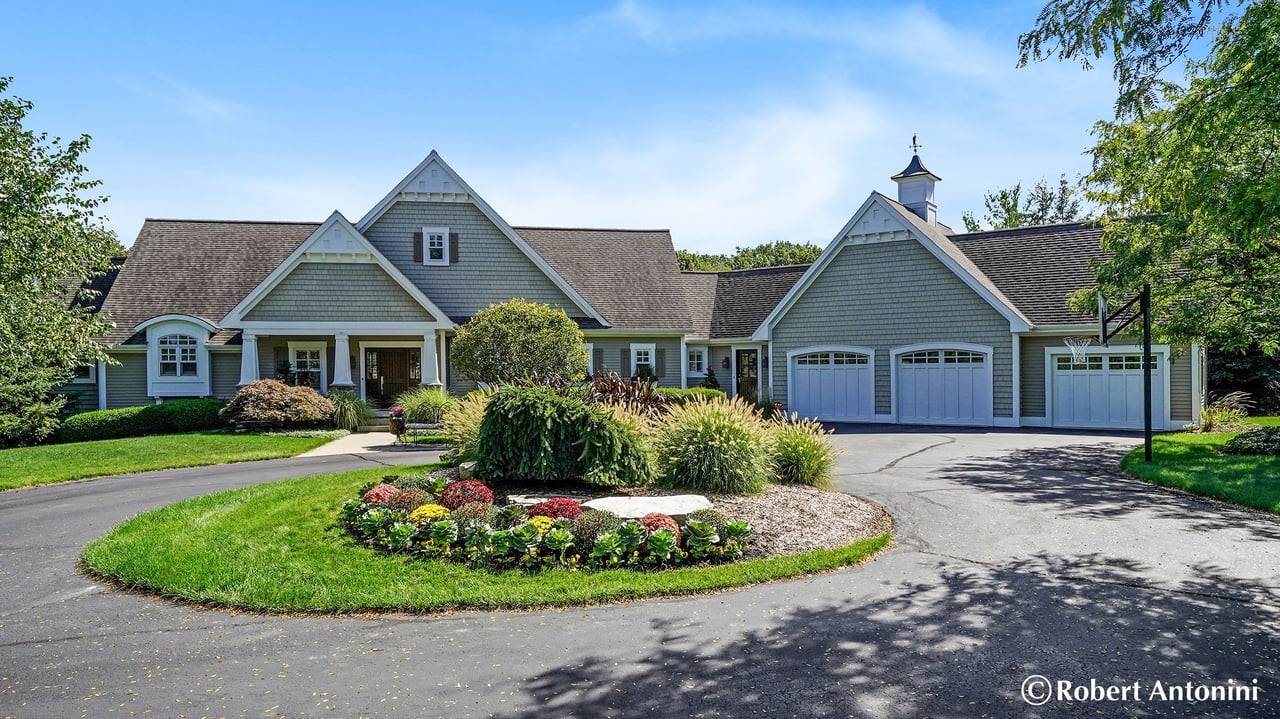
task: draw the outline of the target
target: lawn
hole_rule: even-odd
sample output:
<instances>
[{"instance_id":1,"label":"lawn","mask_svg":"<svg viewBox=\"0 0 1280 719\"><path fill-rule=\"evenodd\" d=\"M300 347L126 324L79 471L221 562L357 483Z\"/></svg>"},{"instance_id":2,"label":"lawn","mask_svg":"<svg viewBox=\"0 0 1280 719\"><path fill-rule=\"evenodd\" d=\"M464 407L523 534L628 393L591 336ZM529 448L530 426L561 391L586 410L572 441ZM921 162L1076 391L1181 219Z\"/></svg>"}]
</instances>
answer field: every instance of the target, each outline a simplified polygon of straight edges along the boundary
<instances>
[{"instance_id":1,"label":"lawn","mask_svg":"<svg viewBox=\"0 0 1280 719\"><path fill-rule=\"evenodd\" d=\"M1222 455L1214 452L1235 434L1229 433L1180 433L1155 436L1153 440L1153 462L1144 463L1140 447L1124 458L1121 467L1132 476L1163 486L1171 487L1249 507L1280 514L1280 457L1231 455ZM1251 418L1250 422L1263 426L1280 426L1280 417Z\"/></svg>"},{"instance_id":2,"label":"lawn","mask_svg":"<svg viewBox=\"0 0 1280 719\"><path fill-rule=\"evenodd\" d=\"M613 570L588 573L556 569L535 575L518 571L492 572L445 561L427 561L380 553L358 544L339 523L340 505L363 485L386 474L383 468L304 478L201 496L149 512L124 522L87 548L82 562L90 574L165 596L211 605L256 611L341 613L379 611L431 612L467 608L523 608L587 604L663 595L698 593L818 572L861 562L891 543L888 533L831 550L710 566L658 571Z\"/></svg>"},{"instance_id":3,"label":"lawn","mask_svg":"<svg viewBox=\"0 0 1280 719\"><path fill-rule=\"evenodd\" d=\"M339 435L335 432L324 432L303 436L269 434L197 433L153 436L28 447L0 450L0 490L46 484L77 479L154 470L260 460L295 456L326 443Z\"/></svg>"}]
</instances>

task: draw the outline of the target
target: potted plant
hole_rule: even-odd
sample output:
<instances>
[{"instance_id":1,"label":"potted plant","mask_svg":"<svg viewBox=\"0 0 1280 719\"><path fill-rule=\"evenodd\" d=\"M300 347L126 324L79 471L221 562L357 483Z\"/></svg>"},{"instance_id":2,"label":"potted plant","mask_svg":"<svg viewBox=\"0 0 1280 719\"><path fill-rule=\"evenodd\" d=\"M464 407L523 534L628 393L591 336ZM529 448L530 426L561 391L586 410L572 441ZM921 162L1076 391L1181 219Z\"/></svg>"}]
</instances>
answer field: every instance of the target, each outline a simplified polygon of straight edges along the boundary
<instances>
[{"instance_id":1,"label":"potted plant","mask_svg":"<svg viewBox=\"0 0 1280 719\"><path fill-rule=\"evenodd\" d=\"M388 422L390 432L400 437L404 435L406 431L406 422L405 411L402 406L396 405L391 408Z\"/></svg>"}]
</instances>

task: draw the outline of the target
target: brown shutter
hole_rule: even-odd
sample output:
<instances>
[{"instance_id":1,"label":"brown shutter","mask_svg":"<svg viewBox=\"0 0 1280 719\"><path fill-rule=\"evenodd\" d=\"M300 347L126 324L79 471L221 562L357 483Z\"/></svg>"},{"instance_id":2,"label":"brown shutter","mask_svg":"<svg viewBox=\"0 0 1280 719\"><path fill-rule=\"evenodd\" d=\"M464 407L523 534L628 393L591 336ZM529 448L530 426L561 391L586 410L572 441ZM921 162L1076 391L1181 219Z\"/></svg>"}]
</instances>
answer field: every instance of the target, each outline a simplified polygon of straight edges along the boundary
<instances>
[{"instance_id":1,"label":"brown shutter","mask_svg":"<svg viewBox=\"0 0 1280 719\"><path fill-rule=\"evenodd\" d=\"M419 264L424 264L424 236L422 231L413 232L413 262Z\"/></svg>"},{"instance_id":2,"label":"brown shutter","mask_svg":"<svg viewBox=\"0 0 1280 719\"><path fill-rule=\"evenodd\" d=\"M453 264L458 262L459 252L459 233L449 233L449 263Z\"/></svg>"},{"instance_id":3,"label":"brown shutter","mask_svg":"<svg viewBox=\"0 0 1280 719\"><path fill-rule=\"evenodd\" d=\"M665 361L665 349L657 348L655 354L653 372L654 376L661 379L664 375Z\"/></svg>"},{"instance_id":4,"label":"brown shutter","mask_svg":"<svg viewBox=\"0 0 1280 719\"><path fill-rule=\"evenodd\" d=\"M620 357L620 361L621 375L628 378L631 374L630 359L630 348L624 347L619 349Z\"/></svg>"},{"instance_id":5,"label":"brown shutter","mask_svg":"<svg viewBox=\"0 0 1280 719\"><path fill-rule=\"evenodd\" d=\"M605 369L604 350L603 348L593 348L593 361L592 366L594 371L600 371Z\"/></svg>"}]
</instances>

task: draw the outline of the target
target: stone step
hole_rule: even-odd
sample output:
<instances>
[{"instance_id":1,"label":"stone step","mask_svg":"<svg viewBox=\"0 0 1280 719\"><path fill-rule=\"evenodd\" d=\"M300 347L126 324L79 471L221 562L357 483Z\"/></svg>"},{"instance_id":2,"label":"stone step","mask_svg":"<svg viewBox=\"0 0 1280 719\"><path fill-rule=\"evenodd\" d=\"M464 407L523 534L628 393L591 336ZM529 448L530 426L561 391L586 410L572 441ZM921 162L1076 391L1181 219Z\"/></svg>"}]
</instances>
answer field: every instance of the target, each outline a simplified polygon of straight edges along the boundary
<instances>
[{"instance_id":1,"label":"stone step","mask_svg":"<svg viewBox=\"0 0 1280 719\"><path fill-rule=\"evenodd\" d=\"M372 423L360 426L356 431L360 433L375 432L385 432L389 431L389 424L385 422L380 422L375 421Z\"/></svg>"}]
</instances>

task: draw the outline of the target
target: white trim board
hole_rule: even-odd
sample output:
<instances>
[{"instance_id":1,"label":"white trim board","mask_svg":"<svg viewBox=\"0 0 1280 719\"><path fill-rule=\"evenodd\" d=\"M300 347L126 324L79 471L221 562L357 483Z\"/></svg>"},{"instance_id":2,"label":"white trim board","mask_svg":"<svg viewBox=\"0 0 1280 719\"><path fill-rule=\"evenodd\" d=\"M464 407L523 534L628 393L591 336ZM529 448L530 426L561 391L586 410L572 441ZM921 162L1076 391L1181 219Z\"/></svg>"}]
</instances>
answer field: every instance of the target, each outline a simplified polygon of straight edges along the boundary
<instances>
[{"instance_id":1,"label":"white trim board","mask_svg":"<svg viewBox=\"0 0 1280 719\"><path fill-rule=\"evenodd\" d=\"M432 323L411 323L429 325L431 329L457 329L452 320L342 216L336 211L305 240L261 282L221 319L222 326L228 328L247 329L259 323L244 320L246 314L274 289L312 253L345 262L376 264L417 303L436 320ZM257 330L257 334L270 334L265 330Z\"/></svg>"},{"instance_id":2,"label":"white trim board","mask_svg":"<svg viewBox=\"0 0 1280 719\"><path fill-rule=\"evenodd\" d=\"M610 324L558 273L481 197L444 161L435 149L353 226L357 233L363 233L403 195L407 195L406 199L416 199L422 201L444 201L469 202L477 208L577 306L591 318L606 326ZM421 183L422 187L415 189L413 183ZM433 173L429 179L426 173ZM449 184L456 183L456 189Z\"/></svg>"}]
</instances>

